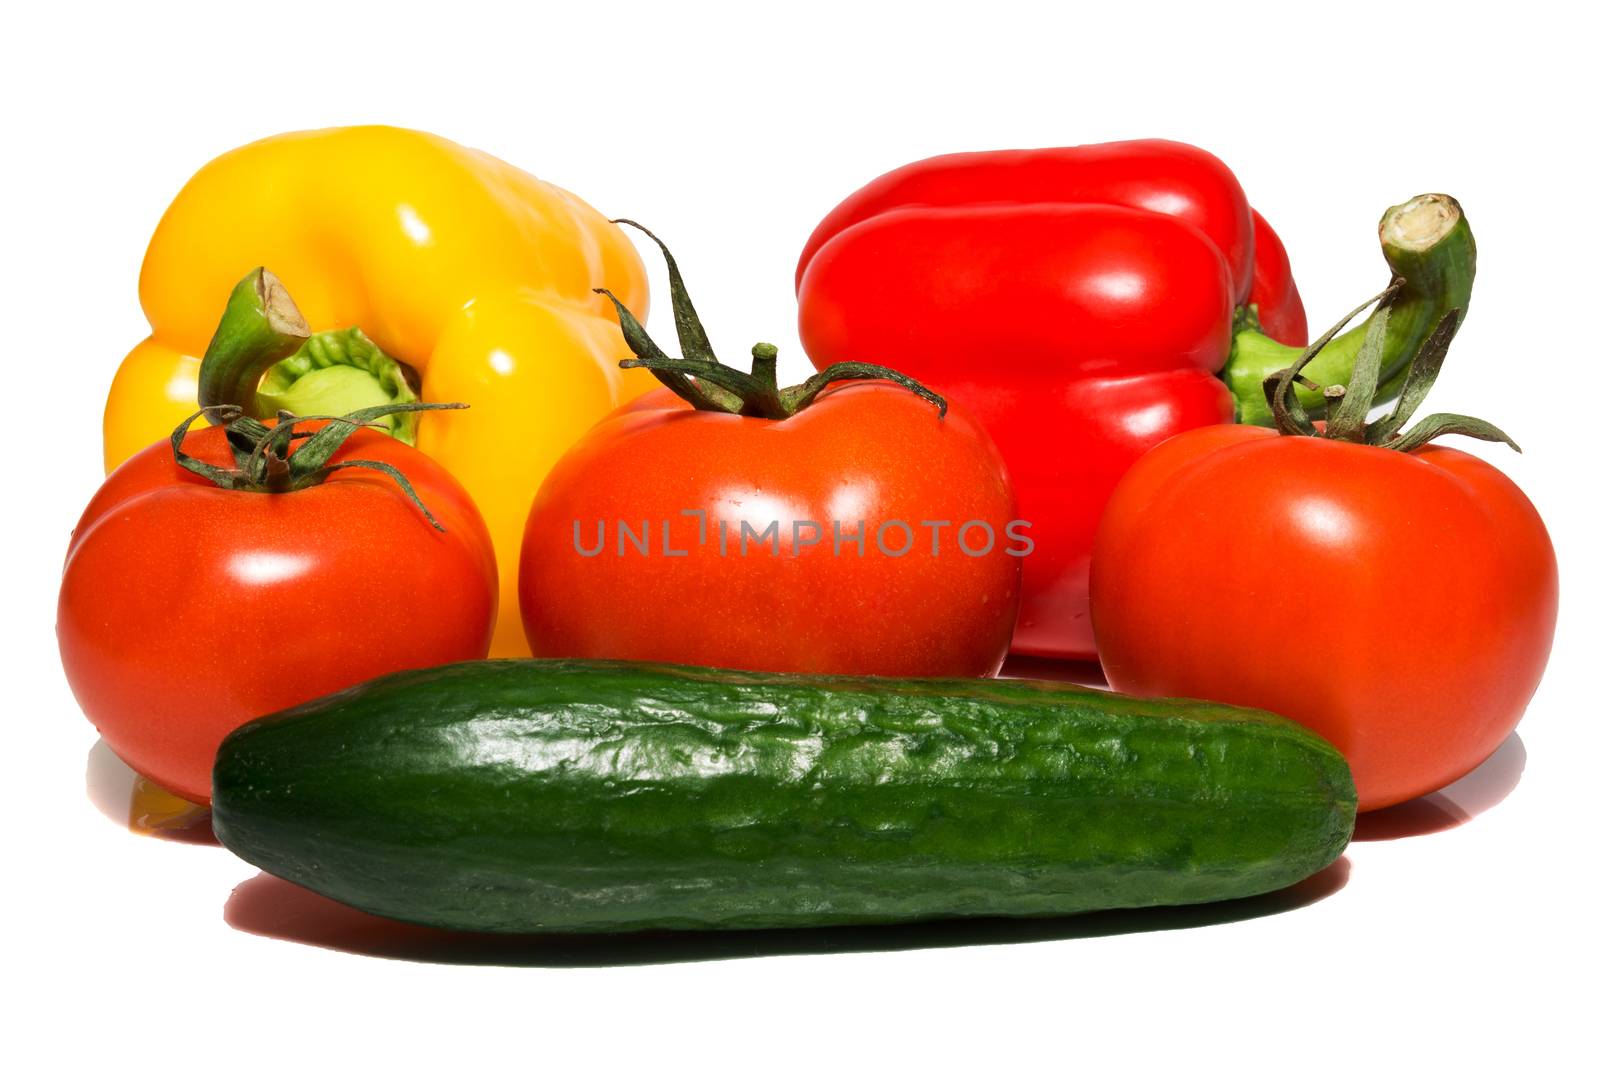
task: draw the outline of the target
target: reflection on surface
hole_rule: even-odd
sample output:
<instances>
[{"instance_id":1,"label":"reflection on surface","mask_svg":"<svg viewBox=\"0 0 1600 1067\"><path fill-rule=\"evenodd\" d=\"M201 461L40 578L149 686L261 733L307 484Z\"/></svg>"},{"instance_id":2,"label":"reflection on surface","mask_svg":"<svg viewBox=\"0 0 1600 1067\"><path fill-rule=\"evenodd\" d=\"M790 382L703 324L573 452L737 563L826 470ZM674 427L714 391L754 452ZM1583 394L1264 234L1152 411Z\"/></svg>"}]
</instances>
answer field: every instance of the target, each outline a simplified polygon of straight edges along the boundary
<instances>
[{"instance_id":1,"label":"reflection on surface","mask_svg":"<svg viewBox=\"0 0 1600 1067\"><path fill-rule=\"evenodd\" d=\"M172 795L136 773L118 758L103 741L98 741L89 751L86 770L87 793L94 806L112 820L136 832L166 840L215 845L216 841L211 832L209 810Z\"/></svg>"},{"instance_id":2,"label":"reflection on surface","mask_svg":"<svg viewBox=\"0 0 1600 1067\"><path fill-rule=\"evenodd\" d=\"M1302 534L1309 542L1337 549L1351 543L1355 535L1356 524L1342 502L1331 498L1308 497L1297 501L1293 506L1289 515Z\"/></svg>"},{"instance_id":3,"label":"reflection on surface","mask_svg":"<svg viewBox=\"0 0 1600 1067\"><path fill-rule=\"evenodd\" d=\"M264 873L242 882L233 892L224 908L224 919L236 929L256 935L375 957L468 965L580 967L666 963L737 958L1043 942L1222 924L1286 912L1314 903L1340 890L1348 881L1351 863L1342 857L1327 869L1293 886L1253 898L1209 904L1112 911L1050 919L972 919L883 926L838 927L808 930L713 932L663 932L610 935L498 935L449 932L370 916Z\"/></svg>"},{"instance_id":4,"label":"reflection on surface","mask_svg":"<svg viewBox=\"0 0 1600 1067\"><path fill-rule=\"evenodd\" d=\"M598 936L559 935L517 936L456 933L370 916L263 872L236 886L224 908L224 919L235 928L251 934L362 955L453 964L564 967L638 965L718 959L1041 942L1223 924L1290 911L1320 900L1344 888L1352 866L1343 856L1330 867L1292 887L1248 899L1211 904L1112 911L1051 919L971 919L897 925L794 930L691 933L667 932ZM1488 760L1462 779L1426 797L1357 818L1356 841L1384 840L1436 832L1467 821L1500 803L1517 785L1526 762L1526 750L1515 732ZM94 806L119 825L159 839L216 845L207 810L165 792L130 769L101 741L89 750L86 771L87 793ZM1105 687L1095 664L1012 658L1001 673L1006 677L1047 678Z\"/></svg>"},{"instance_id":5,"label":"reflection on surface","mask_svg":"<svg viewBox=\"0 0 1600 1067\"><path fill-rule=\"evenodd\" d=\"M1459 825L1494 807L1506 798L1518 784L1526 763L1526 751L1519 735L1514 732L1487 760L1461 779L1435 792L1402 804L1358 815L1354 837L1356 841L1385 840L1429 834Z\"/></svg>"},{"instance_id":6,"label":"reflection on surface","mask_svg":"<svg viewBox=\"0 0 1600 1067\"><path fill-rule=\"evenodd\" d=\"M265 551L235 553L228 564L231 574L243 584L269 586L285 582L307 572L313 563L309 554L300 554Z\"/></svg>"},{"instance_id":7,"label":"reflection on surface","mask_svg":"<svg viewBox=\"0 0 1600 1067\"><path fill-rule=\"evenodd\" d=\"M1097 661L1074 661L1011 655L1007 657L1001 668L1000 677L1065 682L1107 690L1109 686Z\"/></svg>"}]
</instances>

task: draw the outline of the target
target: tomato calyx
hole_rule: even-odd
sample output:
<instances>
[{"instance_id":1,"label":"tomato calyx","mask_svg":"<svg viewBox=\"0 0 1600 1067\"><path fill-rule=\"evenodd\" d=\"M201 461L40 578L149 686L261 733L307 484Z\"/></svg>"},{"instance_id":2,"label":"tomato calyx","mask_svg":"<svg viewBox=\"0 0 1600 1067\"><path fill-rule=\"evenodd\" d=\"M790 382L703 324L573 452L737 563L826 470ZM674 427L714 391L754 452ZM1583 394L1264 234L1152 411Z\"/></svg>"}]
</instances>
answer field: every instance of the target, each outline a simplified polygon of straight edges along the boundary
<instances>
[{"instance_id":1,"label":"tomato calyx","mask_svg":"<svg viewBox=\"0 0 1600 1067\"><path fill-rule=\"evenodd\" d=\"M220 410L236 407L258 419L270 418L285 410L308 416L341 416L386 405L407 405L418 399L412 370L383 352L359 327L313 332L279 278L262 266L251 271L234 287L202 360L199 375L199 402L202 408ZM418 409L400 407L371 425L407 444L415 444Z\"/></svg>"},{"instance_id":2,"label":"tomato calyx","mask_svg":"<svg viewBox=\"0 0 1600 1067\"><path fill-rule=\"evenodd\" d=\"M1396 400L1417 351L1451 308L1459 308L1463 316L1471 298L1476 269L1476 247L1473 233L1459 202L1445 194L1423 194L1386 210L1379 224L1380 247L1391 276L1406 278L1405 289L1393 299L1382 348L1382 359L1374 404ZM1263 400L1261 386L1270 373L1290 366L1305 349L1280 343L1262 330L1259 311L1246 304L1236 310L1231 351L1221 376L1235 394L1239 421L1257 425L1273 424L1271 391ZM1331 340L1318 354L1316 366L1324 381L1348 382L1371 324L1363 323ZM1315 419L1328 414L1321 393L1300 389L1300 402Z\"/></svg>"},{"instance_id":3,"label":"tomato calyx","mask_svg":"<svg viewBox=\"0 0 1600 1067\"><path fill-rule=\"evenodd\" d=\"M381 405L338 416L293 416L284 411L271 426L245 414L238 405L214 405L202 408L184 420L170 435L174 461L183 468L224 489L253 492L281 493L298 491L319 485L336 471L353 468L376 470L390 477L437 531L446 531L420 498L403 472L390 463L368 459L348 459L333 463L333 456L357 429L377 426L379 420L392 415L430 410L463 409L467 404L408 403ZM192 424L202 416L222 426L236 466L226 469L184 453L183 443ZM315 430L298 429L304 422L326 420L326 424Z\"/></svg>"},{"instance_id":4,"label":"tomato calyx","mask_svg":"<svg viewBox=\"0 0 1600 1067\"><path fill-rule=\"evenodd\" d=\"M1451 307L1415 353L1393 410L1377 420L1366 422L1377 398L1383 367L1383 352L1391 309L1406 280L1396 276L1388 288L1350 312L1303 352L1292 365L1265 377L1263 385L1276 427L1282 435L1317 437L1407 452L1442 435L1455 434L1504 444L1521 453L1521 447L1506 433L1485 420L1451 413L1429 414L1409 430L1404 429L1435 382L1466 309ZM1347 385L1320 386L1306 378L1301 371L1359 314L1371 305L1378 305L1364 327L1365 332ZM1297 394L1296 384L1320 394L1326 406L1326 420L1320 428L1307 412Z\"/></svg>"},{"instance_id":5,"label":"tomato calyx","mask_svg":"<svg viewBox=\"0 0 1600 1067\"><path fill-rule=\"evenodd\" d=\"M629 219L616 219L612 222L637 228L659 247L667 263L675 324L682 355L672 358L655 343L635 316L609 289L598 288L593 291L608 298L614 306L626 342L637 358L620 361L620 368L648 368L657 380L696 409L776 420L786 419L811 406L831 383L853 380L885 380L900 385L935 406L942 420L949 408L944 398L909 376L879 364L855 361L836 363L796 385L779 388L776 376L777 347L763 341L752 348L752 368L749 373L719 362L684 285L677 263L665 244L647 228Z\"/></svg>"}]
</instances>

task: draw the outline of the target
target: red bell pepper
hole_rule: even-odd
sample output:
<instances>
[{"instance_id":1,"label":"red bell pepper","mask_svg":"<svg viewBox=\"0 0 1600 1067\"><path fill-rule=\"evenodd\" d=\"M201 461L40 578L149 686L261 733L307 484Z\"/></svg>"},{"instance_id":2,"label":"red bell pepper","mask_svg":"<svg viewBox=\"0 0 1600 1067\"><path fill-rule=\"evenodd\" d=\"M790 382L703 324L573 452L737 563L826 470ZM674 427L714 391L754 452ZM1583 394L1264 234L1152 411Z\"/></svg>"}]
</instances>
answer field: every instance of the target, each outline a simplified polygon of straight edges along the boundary
<instances>
[{"instance_id":1,"label":"red bell pepper","mask_svg":"<svg viewBox=\"0 0 1600 1067\"><path fill-rule=\"evenodd\" d=\"M1255 255L1252 274L1252 283L1247 302L1256 308L1261 332L1285 345L1304 346L1308 340L1307 317L1303 303L1292 276L1287 251L1278 236L1259 212L1252 211L1254 222Z\"/></svg>"},{"instance_id":2,"label":"red bell pepper","mask_svg":"<svg viewBox=\"0 0 1600 1067\"><path fill-rule=\"evenodd\" d=\"M1236 306L1254 303L1263 329L1287 344L1305 344L1305 316L1281 243L1247 201L1235 176L1215 157L1190 145L1150 140L1071 148L948 155L918 162L884 175L846 199L815 229L797 270L801 339L817 368L864 358L893 366L968 407L989 430L1010 467L1020 516L1032 523L1036 551L1025 560L1021 608L1012 653L1062 658L1094 658L1087 595L1090 546L1104 503L1128 467L1154 444L1187 429L1235 420L1234 397L1217 375L1229 357Z\"/></svg>"}]
</instances>

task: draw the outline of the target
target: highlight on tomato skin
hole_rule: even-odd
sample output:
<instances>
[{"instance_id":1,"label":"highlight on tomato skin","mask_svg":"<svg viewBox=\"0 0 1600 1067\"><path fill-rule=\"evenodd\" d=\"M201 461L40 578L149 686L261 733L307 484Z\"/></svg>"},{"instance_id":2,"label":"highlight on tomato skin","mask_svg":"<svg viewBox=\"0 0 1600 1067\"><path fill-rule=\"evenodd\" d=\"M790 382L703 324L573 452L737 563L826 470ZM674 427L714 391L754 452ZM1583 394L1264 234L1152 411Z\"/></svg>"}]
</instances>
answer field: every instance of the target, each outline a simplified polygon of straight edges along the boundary
<instances>
[{"instance_id":1,"label":"highlight on tomato skin","mask_svg":"<svg viewBox=\"0 0 1600 1067\"><path fill-rule=\"evenodd\" d=\"M1441 413L1404 428L1436 377L1461 316L1448 314L1414 361L1394 412L1367 424L1389 306L1381 303L1352 385L1324 388L1329 417L1316 423L1299 406L1296 387L1317 346L1268 382L1279 427L1217 426L1179 435L1135 463L1110 500L1096 538L1090 589L1093 622L1107 679L1117 690L1137 695L1193 697L1267 709L1311 727L1339 748L1351 765L1362 810L1381 808L1424 795L1472 771L1510 735L1533 698L1551 651L1558 605L1557 563L1549 535L1534 505L1501 470L1467 453L1429 442L1444 432L1516 445L1502 430L1479 419Z\"/></svg>"},{"instance_id":2,"label":"highlight on tomato skin","mask_svg":"<svg viewBox=\"0 0 1600 1067\"><path fill-rule=\"evenodd\" d=\"M276 492L223 487L177 464L172 443L152 445L117 468L93 498L72 535L58 604L57 633L66 677L80 706L113 751L137 772L177 796L202 804L209 798L212 759L224 735L245 721L389 672L482 657L489 650L497 580L490 536L464 488L426 455L370 428L357 429L329 456L329 465L363 464L309 474L306 484ZM184 459L215 469L225 481L242 478L222 425L181 434ZM285 441L287 458L309 445L302 439ZM404 491L391 472L401 472L411 492ZM299 420L308 432L322 424Z\"/></svg>"},{"instance_id":3,"label":"highlight on tomato skin","mask_svg":"<svg viewBox=\"0 0 1600 1067\"><path fill-rule=\"evenodd\" d=\"M536 656L658 661L752 670L888 676L987 676L999 672L1016 618L1020 560L1006 530L1018 516L1002 462L983 429L954 405L942 421L932 406L896 385L864 381L837 387L785 422L696 411L663 389L601 422L552 470L529 515L522 552L521 603L527 637ZM927 520L944 522L937 552ZM776 540L752 543L776 520ZM956 542L965 530L970 556Z\"/></svg>"}]
</instances>

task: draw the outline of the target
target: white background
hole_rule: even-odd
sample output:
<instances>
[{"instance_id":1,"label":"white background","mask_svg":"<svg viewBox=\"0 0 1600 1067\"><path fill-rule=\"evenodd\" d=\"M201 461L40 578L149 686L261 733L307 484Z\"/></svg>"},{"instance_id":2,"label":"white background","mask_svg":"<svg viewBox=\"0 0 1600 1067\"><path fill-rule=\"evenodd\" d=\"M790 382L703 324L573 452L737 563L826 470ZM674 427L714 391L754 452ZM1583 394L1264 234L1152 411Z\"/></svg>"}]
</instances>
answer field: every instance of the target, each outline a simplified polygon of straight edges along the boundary
<instances>
[{"instance_id":1,"label":"white background","mask_svg":"<svg viewBox=\"0 0 1600 1067\"><path fill-rule=\"evenodd\" d=\"M1044 5L984 4L594 5L483 7L462 0L349 9L324 3L12 7L7 15L3 189L7 486L4 500L7 808L4 1046L11 1062L148 1062L588 1060L880 1061L1048 1059L1081 1062L1571 1062L1593 1056L1596 717L1593 414L1595 392L1594 25L1578 5ZM279 131L373 120L420 127L487 150L577 192L603 211L644 220L674 245L714 337L730 348L771 339L799 375L791 276L812 225L842 196L885 169L936 152L1161 136L1196 142L1226 159L1287 242L1316 330L1385 282L1373 230L1382 208L1423 190L1456 194L1472 218L1482 254L1474 307L1429 407L1488 416L1521 440L1527 454L1466 444L1508 470L1547 517L1563 568L1562 619L1547 678L1514 743L1489 768L1412 815L1422 822L1453 805L1477 816L1443 833L1354 843L1339 874L1272 901L1168 916L775 937L686 938L502 951L399 936L305 902L282 912L281 928L363 949L349 953L254 933L224 918L231 891L255 873L223 850L135 836L84 796L93 736L61 679L52 627L60 558L76 515L100 479L98 413L114 366L144 331L134 289L143 248L164 206L194 169L225 149Z\"/></svg>"}]
</instances>

